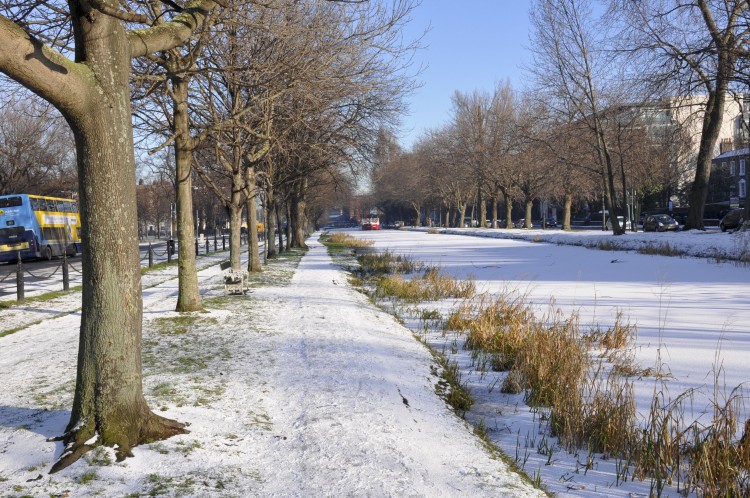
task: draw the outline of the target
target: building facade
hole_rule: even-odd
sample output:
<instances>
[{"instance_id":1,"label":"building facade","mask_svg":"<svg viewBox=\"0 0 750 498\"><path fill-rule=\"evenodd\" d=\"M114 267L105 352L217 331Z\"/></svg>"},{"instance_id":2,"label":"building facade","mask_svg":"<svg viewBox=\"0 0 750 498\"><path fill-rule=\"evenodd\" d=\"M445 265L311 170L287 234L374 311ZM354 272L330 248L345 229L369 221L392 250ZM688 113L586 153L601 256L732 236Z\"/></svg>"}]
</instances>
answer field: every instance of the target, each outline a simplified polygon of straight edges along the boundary
<instances>
[{"instance_id":1,"label":"building facade","mask_svg":"<svg viewBox=\"0 0 750 498\"><path fill-rule=\"evenodd\" d=\"M707 204L725 203L732 207L744 206L747 195L748 165L750 165L750 148L745 148L725 150L712 160L712 170L709 185L709 191L707 199ZM725 141L721 146L728 147L729 143Z\"/></svg>"}]
</instances>

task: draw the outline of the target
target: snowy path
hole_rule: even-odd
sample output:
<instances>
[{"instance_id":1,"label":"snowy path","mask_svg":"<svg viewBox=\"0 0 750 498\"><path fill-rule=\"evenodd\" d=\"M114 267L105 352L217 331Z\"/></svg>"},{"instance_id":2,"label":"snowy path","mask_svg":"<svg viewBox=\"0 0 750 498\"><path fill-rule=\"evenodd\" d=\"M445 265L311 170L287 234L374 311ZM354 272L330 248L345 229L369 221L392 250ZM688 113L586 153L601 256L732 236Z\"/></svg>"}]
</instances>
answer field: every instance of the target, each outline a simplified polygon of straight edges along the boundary
<instances>
[{"instance_id":1,"label":"snowy path","mask_svg":"<svg viewBox=\"0 0 750 498\"><path fill-rule=\"evenodd\" d=\"M302 496L319 496L323 494L385 496L532 496L540 494L506 469L503 463L490 458L466 424L455 416L433 392L438 379L430 374L431 356L403 326L368 302L367 298L347 286L345 274L333 266L324 246L311 241L311 250L303 259L290 287L260 290L257 297L276 301L287 312L270 317L273 329L279 330L276 369L271 378L275 378L281 391L276 397L278 414L273 424L285 432L285 462L280 471L303 486L298 490Z\"/></svg>"}]
</instances>

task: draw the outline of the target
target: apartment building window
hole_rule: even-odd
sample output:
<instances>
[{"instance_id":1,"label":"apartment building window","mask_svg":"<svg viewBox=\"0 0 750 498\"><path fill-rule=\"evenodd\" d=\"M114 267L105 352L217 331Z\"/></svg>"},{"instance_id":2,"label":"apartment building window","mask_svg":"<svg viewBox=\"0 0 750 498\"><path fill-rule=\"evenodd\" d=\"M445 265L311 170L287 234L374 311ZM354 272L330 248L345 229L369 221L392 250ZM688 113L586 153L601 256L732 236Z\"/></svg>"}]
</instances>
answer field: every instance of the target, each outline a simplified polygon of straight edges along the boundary
<instances>
[{"instance_id":1,"label":"apartment building window","mask_svg":"<svg viewBox=\"0 0 750 498\"><path fill-rule=\"evenodd\" d=\"M745 176L746 174L746 161L745 159L741 159L739 165L739 175L741 176Z\"/></svg>"},{"instance_id":2,"label":"apartment building window","mask_svg":"<svg viewBox=\"0 0 750 498\"><path fill-rule=\"evenodd\" d=\"M734 176L735 174L735 161L733 160L731 161L730 162L730 169L729 171L730 175Z\"/></svg>"},{"instance_id":3,"label":"apartment building window","mask_svg":"<svg viewBox=\"0 0 750 498\"><path fill-rule=\"evenodd\" d=\"M738 185L739 187L738 189L740 198L745 198L746 196L746 182L743 178L742 180L740 180Z\"/></svg>"}]
</instances>

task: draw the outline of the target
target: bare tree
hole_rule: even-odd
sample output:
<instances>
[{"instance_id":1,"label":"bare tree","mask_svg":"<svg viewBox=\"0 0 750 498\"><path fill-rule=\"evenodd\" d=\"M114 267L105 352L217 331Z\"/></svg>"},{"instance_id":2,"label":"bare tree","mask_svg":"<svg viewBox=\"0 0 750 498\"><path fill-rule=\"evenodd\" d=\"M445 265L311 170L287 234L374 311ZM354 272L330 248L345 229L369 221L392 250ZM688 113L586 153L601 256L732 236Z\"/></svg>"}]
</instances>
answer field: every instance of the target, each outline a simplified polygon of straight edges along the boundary
<instances>
[{"instance_id":1,"label":"bare tree","mask_svg":"<svg viewBox=\"0 0 750 498\"><path fill-rule=\"evenodd\" d=\"M586 137L589 132L587 127L574 123L564 123L556 122L548 116L543 120L545 125L545 132L539 135L535 142L540 149L540 153L547 155L550 175L555 179L549 186L551 194L563 204L562 230L571 230L572 207L575 200L583 200L590 199L593 193L599 190L596 185L596 177L600 175L598 167L591 160L590 148Z\"/></svg>"},{"instance_id":2,"label":"bare tree","mask_svg":"<svg viewBox=\"0 0 750 498\"><path fill-rule=\"evenodd\" d=\"M611 216L613 233L618 234L624 233L624 227L620 227L615 210L617 204L615 180L616 166L612 156L612 145L603 116L617 99L613 92L620 84L610 55L604 51L605 40L595 35L600 32L596 29L590 0L536 0L531 17L533 28L533 61L531 69L536 77L540 92L547 96L547 101L555 111L564 117L563 121L571 120L585 124L590 130L592 139L591 144L600 169L605 204Z\"/></svg>"},{"instance_id":3,"label":"bare tree","mask_svg":"<svg viewBox=\"0 0 750 498\"><path fill-rule=\"evenodd\" d=\"M403 97L415 86L409 72L409 54L416 48L414 42L404 43L400 30L417 4L414 0L401 0L394 2L379 1L346 4L330 3L316 4L301 23L305 29L300 35L308 36L312 27L315 39L303 38L305 45L314 47L314 52L304 52L306 64L294 87L274 104L273 163L263 174L269 208L274 205L274 197L281 195L289 205L289 244L302 246L307 223L304 215L307 191L317 184L308 178L337 178L341 168L347 168L352 175L363 175L377 143L378 131L385 125L391 125L403 108ZM328 174L316 175L326 170ZM273 220L273 214L266 219Z\"/></svg>"},{"instance_id":4,"label":"bare tree","mask_svg":"<svg viewBox=\"0 0 750 498\"><path fill-rule=\"evenodd\" d=\"M65 468L94 447L102 445L116 447L119 461L131 455L133 446L184 432L184 425L156 415L148 407L142 392L141 355L142 302L137 237L136 185L129 81L132 59L173 48L188 39L216 4L208 0L195 0L182 7L175 4L159 25L130 30L125 25L148 24L148 17L137 13L138 4L126 2L73 0L69 3L37 3L27 9L12 0L4 0L0 5L0 71L53 105L60 111L72 129L76 145L81 215L83 228L83 302L76 388L71 417L64 436L66 450L51 472Z\"/></svg>"},{"instance_id":5,"label":"bare tree","mask_svg":"<svg viewBox=\"0 0 750 498\"><path fill-rule=\"evenodd\" d=\"M489 111L489 167L486 181L491 198L492 206L492 226L497 228L497 205L500 195L504 196L506 228L512 228L512 212L513 192L519 181L518 174L519 164L516 157L521 147L521 137L519 132L516 96L509 82L496 86Z\"/></svg>"},{"instance_id":6,"label":"bare tree","mask_svg":"<svg viewBox=\"0 0 750 498\"><path fill-rule=\"evenodd\" d=\"M429 176L433 178L435 193L447 208L450 214L448 224L457 227L463 226L466 212L476 194L476 184L473 170L459 160L461 149L457 142L459 138L452 125L439 130L432 131L424 146L430 149L424 152L424 157L428 158L430 166Z\"/></svg>"},{"instance_id":7,"label":"bare tree","mask_svg":"<svg viewBox=\"0 0 750 498\"><path fill-rule=\"evenodd\" d=\"M73 151L73 142L68 128L51 106L42 104L31 98L7 106L0 110L0 194L25 193L48 195L68 195L76 189L75 161Z\"/></svg>"},{"instance_id":8,"label":"bare tree","mask_svg":"<svg viewBox=\"0 0 750 498\"><path fill-rule=\"evenodd\" d=\"M453 105L455 142L455 158L465 164L473 173L476 185L475 189L476 203L479 210L478 221L480 226L484 226L486 217L485 189L487 180L490 175L490 141L492 136L489 125L492 102L492 98L488 93L476 91L468 96L457 90L452 99Z\"/></svg>"},{"instance_id":9,"label":"bare tree","mask_svg":"<svg viewBox=\"0 0 750 498\"><path fill-rule=\"evenodd\" d=\"M711 162L722 123L726 96L737 77L738 62L748 57L747 43L750 39L749 6L746 0L705 0L646 2L631 0L619 0L613 3L613 11L623 18L629 27L622 34L624 48L635 52L639 57L637 64L651 84L657 84L667 91L676 91L678 96L688 96L704 92L706 96L694 178L689 196L689 209L686 228L704 229L703 216L711 168Z\"/></svg>"}]
</instances>

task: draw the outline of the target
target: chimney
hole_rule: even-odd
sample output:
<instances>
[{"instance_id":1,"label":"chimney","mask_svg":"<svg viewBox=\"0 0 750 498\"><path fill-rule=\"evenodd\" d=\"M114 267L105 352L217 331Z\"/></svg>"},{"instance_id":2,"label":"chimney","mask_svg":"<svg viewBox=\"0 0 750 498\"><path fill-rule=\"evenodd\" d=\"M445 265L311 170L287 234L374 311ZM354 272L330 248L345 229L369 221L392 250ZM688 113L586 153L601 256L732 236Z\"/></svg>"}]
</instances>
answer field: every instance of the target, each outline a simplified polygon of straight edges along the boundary
<instances>
[{"instance_id":1,"label":"chimney","mask_svg":"<svg viewBox=\"0 0 750 498\"><path fill-rule=\"evenodd\" d=\"M730 138L722 138L720 144L720 154L733 150L733 146L732 139Z\"/></svg>"}]
</instances>

